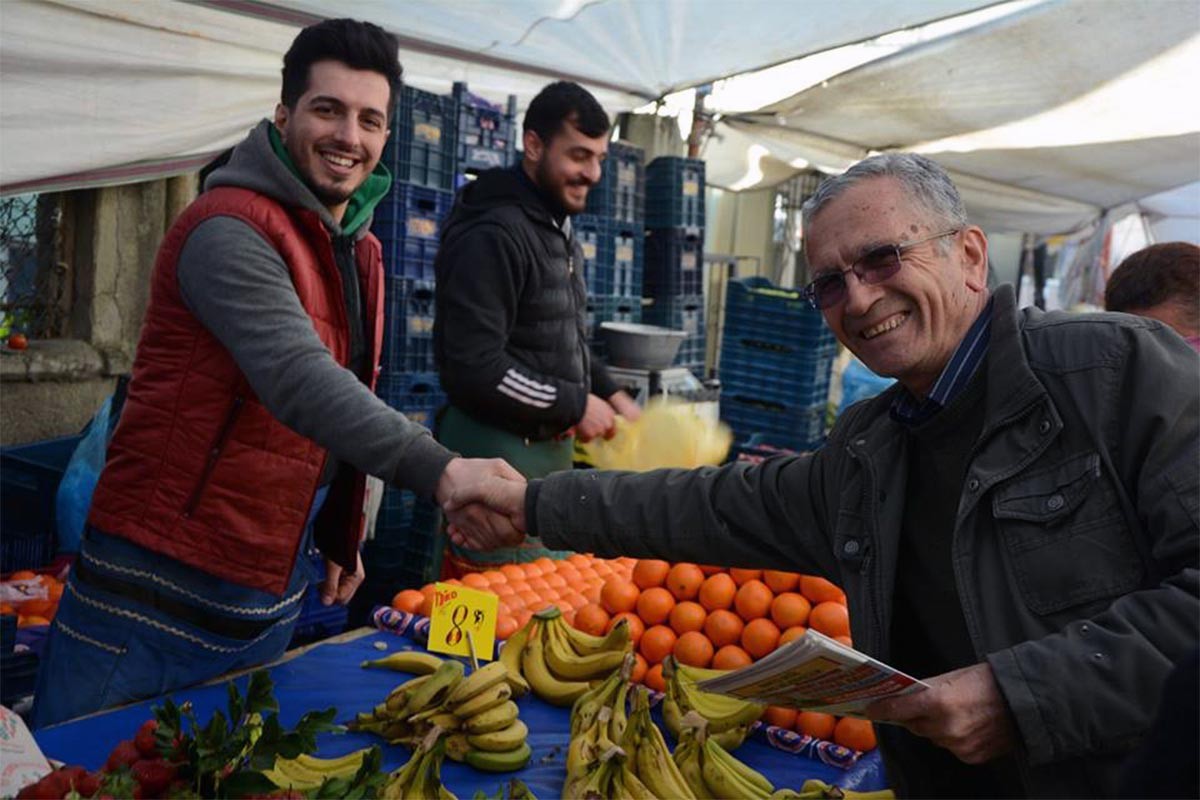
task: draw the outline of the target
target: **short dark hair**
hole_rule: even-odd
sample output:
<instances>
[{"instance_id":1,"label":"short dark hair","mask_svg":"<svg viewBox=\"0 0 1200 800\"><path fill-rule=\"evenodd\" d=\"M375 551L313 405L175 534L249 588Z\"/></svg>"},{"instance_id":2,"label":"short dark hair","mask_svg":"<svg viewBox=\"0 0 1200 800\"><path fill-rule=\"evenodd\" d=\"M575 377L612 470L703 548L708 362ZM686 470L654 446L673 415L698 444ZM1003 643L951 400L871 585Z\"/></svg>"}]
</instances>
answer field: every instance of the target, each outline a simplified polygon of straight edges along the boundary
<instances>
[{"instance_id":1,"label":"short dark hair","mask_svg":"<svg viewBox=\"0 0 1200 800\"><path fill-rule=\"evenodd\" d=\"M1170 302L1177 306L1194 328L1200 328L1200 247L1186 242L1168 242L1149 246L1126 257L1109 278L1105 290L1105 308L1111 311L1136 312Z\"/></svg>"},{"instance_id":2,"label":"short dark hair","mask_svg":"<svg viewBox=\"0 0 1200 800\"><path fill-rule=\"evenodd\" d=\"M592 94L576 83L567 81L558 81L545 86L531 102L526 111L523 123L525 129L535 131L544 144L548 144L561 129L562 123L568 121L586 136L594 138L607 133L611 127L607 113Z\"/></svg>"},{"instance_id":3,"label":"short dark hair","mask_svg":"<svg viewBox=\"0 0 1200 800\"><path fill-rule=\"evenodd\" d=\"M402 68L398 56L398 41L394 36L375 24L351 19L330 19L304 28L296 37L283 59L281 101L286 107L293 110L297 102L307 89L312 64L326 60L338 61L353 69L377 72L387 79L390 91L389 111L401 86Z\"/></svg>"}]
</instances>

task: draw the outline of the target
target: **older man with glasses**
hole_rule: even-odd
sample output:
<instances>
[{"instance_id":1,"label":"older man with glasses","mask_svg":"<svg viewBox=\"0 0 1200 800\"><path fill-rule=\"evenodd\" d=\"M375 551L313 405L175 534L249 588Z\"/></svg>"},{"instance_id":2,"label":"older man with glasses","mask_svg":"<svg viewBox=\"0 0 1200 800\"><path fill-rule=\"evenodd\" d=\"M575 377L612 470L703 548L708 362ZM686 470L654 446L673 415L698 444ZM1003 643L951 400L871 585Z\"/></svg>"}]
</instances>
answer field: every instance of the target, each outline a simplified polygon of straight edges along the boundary
<instances>
[{"instance_id":1,"label":"older man with glasses","mask_svg":"<svg viewBox=\"0 0 1200 800\"><path fill-rule=\"evenodd\" d=\"M1115 314L1070 315L1017 308L1012 286L986 289L987 239L968 219L956 187L938 164L915 154L889 154L871 157L823 184L804 207L807 255L816 277L804 291L842 342L875 372L897 378L896 386L845 411L822 448L811 454L692 471L664 470L648 473L563 473L523 486L499 480L449 503L481 499L548 543L599 553L820 573L842 586L848 597L855 647L926 680L930 689L871 706L890 778L901 794L918 797L1098 797L1116 793L1121 758L1145 736L1170 667L1200 643L1198 572L1200 560L1200 361L1181 339L1151 321Z\"/></svg>"}]
</instances>

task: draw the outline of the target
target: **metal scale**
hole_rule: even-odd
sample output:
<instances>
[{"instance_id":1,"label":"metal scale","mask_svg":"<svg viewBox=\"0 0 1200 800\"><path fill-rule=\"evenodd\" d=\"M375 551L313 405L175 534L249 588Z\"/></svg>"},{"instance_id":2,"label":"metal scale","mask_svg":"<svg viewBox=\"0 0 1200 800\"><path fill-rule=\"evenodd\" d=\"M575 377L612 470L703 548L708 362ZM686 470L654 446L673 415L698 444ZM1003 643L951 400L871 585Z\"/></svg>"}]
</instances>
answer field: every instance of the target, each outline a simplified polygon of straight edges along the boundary
<instances>
[{"instance_id":1,"label":"metal scale","mask_svg":"<svg viewBox=\"0 0 1200 800\"><path fill-rule=\"evenodd\" d=\"M600 338L607 344L610 365L609 372L618 385L626 390L643 408L649 398L662 395L693 404L698 414L715 422L719 417L719 383L715 380L703 381L686 368L670 365L687 334L683 331L634 323L604 322L599 327Z\"/></svg>"}]
</instances>

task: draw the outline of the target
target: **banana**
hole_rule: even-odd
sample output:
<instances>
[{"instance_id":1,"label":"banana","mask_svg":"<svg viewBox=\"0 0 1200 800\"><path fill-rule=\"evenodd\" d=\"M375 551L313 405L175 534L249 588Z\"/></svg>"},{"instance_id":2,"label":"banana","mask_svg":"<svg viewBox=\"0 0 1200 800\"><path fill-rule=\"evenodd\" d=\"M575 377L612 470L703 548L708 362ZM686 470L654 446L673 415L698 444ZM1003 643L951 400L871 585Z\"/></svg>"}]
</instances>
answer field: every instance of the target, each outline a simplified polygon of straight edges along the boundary
<instances>
[{"instance_id":1,"label":"banana","mask_svg":"<svg viewBox=\"0 0 1200 800\"><path fill-rule=\"evenodd\" d=\"M524 626L505 641L500 651L499 661L507 667L508 672L506 678L514 690L514 697L522 697L530 691L530 686L522 673L522 654L531 636L536 635L537 621L531 618Z\"/></svg>"},{"instance_id":2,"label":"banana","mask_svg":"<svg viewBox=\"0 0 1200 800\"><path fill-rule=\"evenodd\" d=\"M429 679L429 675L422 675L405 682L397 686L390 691L385 701L385 704L390 714L398 714L404 711L410 695L418 688Z\"/></svg>"},{"instance_id":3,"label":"banana","mask_svg":"<svg viewBox=\"0 0 1200 800\"><path fill-rule=\"evenodd\" d=\"M512 697L513 691L510 684L502 680L500 682L471 697L452 709L452 713L461 719L468 719L503 703Z\"/></svg>"},{"instance_id":4,"label":"banana","mask_svg":"<svg viewBox=\"0 0 1200 800\"><path fill-rule=\"evenodd\" d=\"M445 660L424 650L405 650L396 652L380 659L362 661L360 667L368 669L385 669L422 675L434 673Z\"/></svg>"},{"instance_id":5,"label":"banana","mask_svg":"<svg viewBox=\"0 0 1200 800\"><path fill-rule=\"evenodd\" d=\"M678 798L682 800L695 800L695 796L672 759L669 750L661 733L650 717L648 693L642 686L635 690L634 710L629 720L629 729L625 735L636 742L636 769L638 777L658 798Z\"/></svg>"},{"instance_id":6,"label":"banana","mask_svg":"<svg viewBox=\"0 0 1200 800\"><path fill-rule=\"evenodd\" d=\"M794 790L781 790L775 794L780 794L785 791L793 791L792 797L798 796L805 798L844 798L848 800L894 800L895 796L894 792L889 789L861 792L853 790L845 790L817 779L809 779L804 782L799 793L794 793Z\"/></svg>"},{"instance_id":7,"label":"banana","mask_svg":"<svg viewBox=\"0 0 1200 800\"><path fill-rule=\"evenodd\" d=\"M711 800L712 796L703 778L701 763L701 751L694 730L685 728L681 735L683 737L679 742L673 755L673 759L689 787L699 800Z\"/></svg>"},{"instance_id":8,"label":"banana","mask_svg":"<svg viewBox=\"0 0 1200 800\"><path fill-rule=\"evenodd\" d=\"M294 788L304 791L320 786L328 776L324 774L309 769L291 759L277 759L269 779L281 788Z\"/></svg>"},{"instance_id":9,"label":"banana","mask_svg":"<svg viewBox=\"0 0 1200 800\"><path fill-rule=\"evenodd\" d=\"M628 725L628 715L626 705L627 696L630 686L626 680L621 680L611 706L612 715L609 725L609 738L615 742L623 742Z\"/></svg>"},{"instance_id":10,"label":"banana","mask_svg":"<svg viewBox=\"0 0 1200 800\"><path fill-rule=\"evenodd\" d=\"M460 730L462 723L462 719L453 713L445 711L440 706L433 709L436 713L430 714L426 712L418 716L422 717L422 721L431 728L436 727L440 728L448 733ZM417 720L414 716L410 721Z\"/></svg>"},{"instance_id":11,"label":"banana","mask_svg":"<svg viewBox=\"0 0 1200 800\"><path fill-rule=\"evenodd\" d=\"M446 756L459 763L464 762L466 753L472 749L468 741L468 737L465 733L457 732L446 737Z\"/></svg>"},{"instance_id":12,"label":"banana","mask_svg":"<svg viewBox=\"0 0 1200 800\"><path fill-rule=\"evenodd\" d=\"M748 725L759 719L765 710L765 706L725 696L704 692L684 678L678 678L679 672L674 684L677 688L676 699L682 711L695 710L708 720L710 731L715 734L737 727Z\"/></svg>"},{"instance_id":13,"label":"banana","mask_svg":"<svg viewBox=\"0 0 1200 800\"><path fill-rule=\"evenodd\" d=\"M631 635L628 622L622 619L602 637L592 635L580 630L569 624L564 624L563 628L569 642L577 654L584 656L599 652L616 650L623 651L629 649L631 642Z\"/></svg>"},{"instance_id":14,"label":"banana","mask_svg":"<svg viewBox=\"0 0 1200 800\"><path fill-rule=\"evenodd\" d=\"M468 734L466 738L471 748L491 752L505 752L519 748L528 739L528 727L518 718L507 727L494 731L478 734Z\"/></svg>"},{"instance_id":15,"label":"banana","mask_svg":"<svg viewBox=\"0 0 1200 800\"><path fill-rule=\"evenodd\" d=\"M508 772L522 769L528 764L532 756L532 750L528 744L523 742L517 749L501 752L497 752L474 749L468 751L464 759L467 764L477 769L490 772Z\"/></svg>"},{"instance_id":16,"label":"banana","mask_svg":"<svg viewBox=\"0 0 1200 800\"><path fill-rule=\"evenodd\" d=\"M616 690L621 677L619 673L615 672L604 681L600 682L583 693L573 704L570 719L570 727L572 735L591 727L594 723L599 709L610 704L612 697Z\"/></svg>"},{"instance_id":17,"label":"banana","mask_svg":"<svg viewBox=\"0 0 1200 800\"><path fill-rule=\"evenodd\" d=\"M577 698L590 688L586 681L563 681L552 675L546 663L541 634L530 637L522 653L521 665L523 675L539 698L553 705L563 707L572 705Z\"/></svg>"},{"instance_id":18,"label":"banana","mask_svg":"<svg viewBox=\"0 0 1200 800\"><path fill-rule=\"evenodd\" d=\"M495 661L474 670L454 687L452 691L448 693L444 701L447 709L454 711L455 707L498 684L505 681L507 674L507 667L501 661Z\"/></svg>"},{"instance_id":19,"label":"banana","mask_svg":"<svg viewBox=\"0 0 1200 800\"><path fill-rule=\"evenodd\" d=\"M624 660L624 651L604 650L585 656L578 655L571 646L565 635L566 623L559 618L546 623L542 638L546 662L551 672L561 679L572 680L591 680L605 677L621 666Z\"/></svg>"},{"instance_id":20,"label":"banana","mask_svg":"<svg viewBox=\"0 0 1200 800\"><path fill-rule=\"evenodd\" d=\"M705 744L705 758L714 760L724 768L736 773L745 781L756 786L767 794L774 792L775 788L767 778L740 761L710 739Z\"/></svg>"},{"instance_id":21,"label":"banana","mask_svg":"<svg viewBox=\"0 0 1200 800\"><path fill-rule=\"evenodd\" d=\"M595 763L598 759L597 746L600 724L597 716L587 728L583 728L577 733L573 733L569 741L566 760L566 769L568 777L568 782L585 774ZM573 796L564 790L564 797Z\"/></svg>"},{"instance_id":22,"label":"banana","mask_svg":"<svg viewBox=\"0 0 1200 800\"><path fill-rule=\"evenodd\" d=\"M365 755L369 752L369 748L363 748L336 758L319 758L308 754L302 753L295 757L294 761L314 771L332 775L354 775L362 765Z\"/></svg>"},{"instance_id":23,"label":"banana","mask_svg":"<svg viewBox=\"0 0 1200 800\"><path fill-rule=\"evenodd\" d=\"M674 682L668 681L667 691L662 700L661 709L665 726L675 739L679 741L683 725L684 713L676 699Z\"/></svg>"},{"instance_id":24,"label":"banana","mask_svg":"<svg viewBox=\"0 0 1200 800\"><path fill-rule=\"evenodd\" d=\"M673 665L683 678L695 683L723 676L728 674L730 670L722 670L698 667L682 663L672 658Z\"/></svg>"},{"instance_id":25,"label":"banana","mask_svg":"<svg viewBox=\"0 0 1200 800\"><path fill-rule=\"evenodd\" d=\"M409 717L433 707L441 705L445 697L458 682L462 679L464 668L461 662L453 660L446 660L428 677L430 678L410 694L404 711Z\"/></svg>"},{"instance_id":26,"label":"banana","mask_svg":"<svg viewBox=\"0 0 1200 800\"><path fill-rule=\"evenodd\" d=\"M701 770L708 789L715 797L746 798L750 800L767 800L775 789L759 774L761 781L767 783L765 788L760 781L750 781L741 771L733 769L729 763L720 760L720 755L725 752L711 740L705 740L701 761Z\"/></svg>"},{"instance_id":27,"label":"banana","mask_svg":"<svg viewBox=\"0 0 1200 800\"><path fill-rule=\"evenodd\" d=\"M509 699L501 704L468 719L463 722L463 729L468 735L472 735L501 730L512 724L518 717L518 707Z\"/></svg>"},{"instance_id":28,"label":"banana","mask_svg":"<svg viewBox=\"0 0 1200 800\"><path fill-rule=\"evenodd\" d=\"M621 769L616 778L624 787L626 796L633 800L658 800L653 793L637 775L631 767L628 759L625 759Z\"/></svg>"}]
</instances>

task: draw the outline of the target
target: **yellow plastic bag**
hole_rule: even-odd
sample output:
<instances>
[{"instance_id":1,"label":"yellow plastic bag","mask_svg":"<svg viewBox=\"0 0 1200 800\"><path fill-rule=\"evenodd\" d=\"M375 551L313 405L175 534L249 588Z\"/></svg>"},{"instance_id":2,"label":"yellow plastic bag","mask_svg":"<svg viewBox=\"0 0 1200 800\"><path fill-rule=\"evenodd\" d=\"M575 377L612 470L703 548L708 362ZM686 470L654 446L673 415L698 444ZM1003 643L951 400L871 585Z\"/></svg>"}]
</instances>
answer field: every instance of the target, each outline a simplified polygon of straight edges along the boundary
<instances>
[{"instance_id":1,"label":"yellow plastic bag","mask_svg":"<svg viewBox=\"0 0 1200 800\"><path fill-rule=\"evenodd\" d=\"M690 468L721 463L725 458L732 442L732 433L727 426L700 415L694 405L680 401L656 398L650 402L637 421L629 422L618 416L616 432L611 440L598 439L582 445L590 462L598 468L641 471L670 467Z\"/></svg>"}]
</instances>

